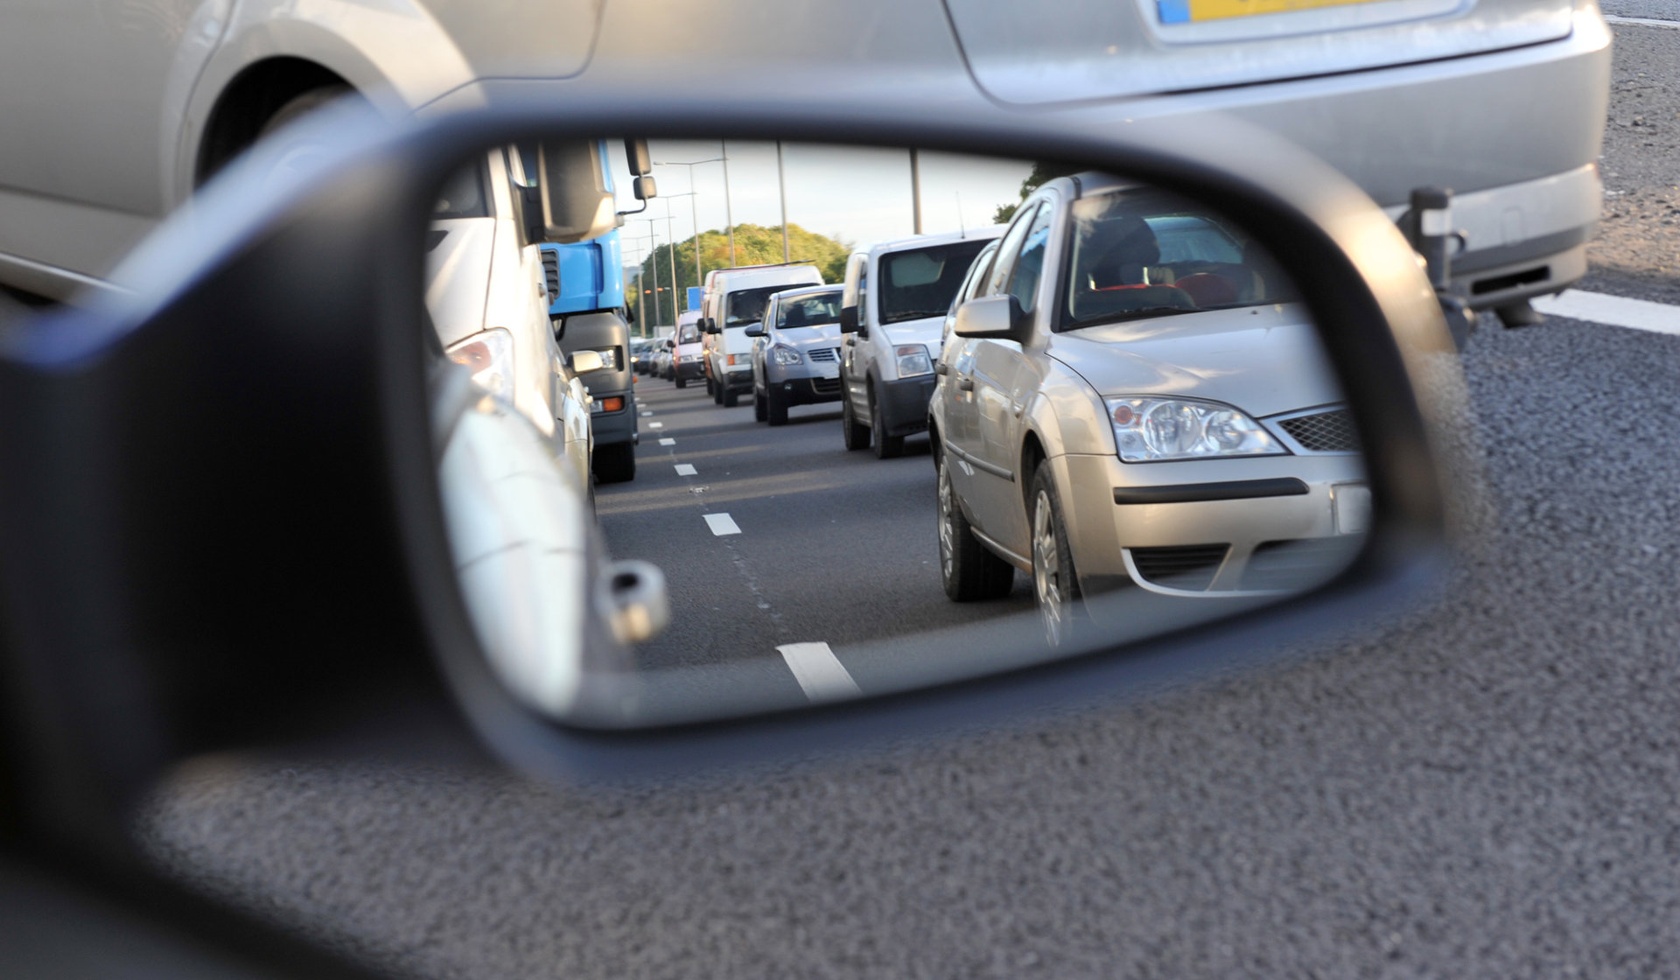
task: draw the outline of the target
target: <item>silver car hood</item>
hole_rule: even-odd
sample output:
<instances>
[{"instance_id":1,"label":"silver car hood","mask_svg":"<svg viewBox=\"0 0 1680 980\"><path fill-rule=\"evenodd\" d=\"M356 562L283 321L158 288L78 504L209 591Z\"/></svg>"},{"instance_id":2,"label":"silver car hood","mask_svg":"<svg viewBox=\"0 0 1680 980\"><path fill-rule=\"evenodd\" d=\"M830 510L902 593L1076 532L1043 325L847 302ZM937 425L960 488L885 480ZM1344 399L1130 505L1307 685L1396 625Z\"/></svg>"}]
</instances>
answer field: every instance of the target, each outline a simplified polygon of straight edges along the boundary
<instances>
[{"instance_id":1,"label":"silver car hood","mask_svg":"<svg viewBox=\"0 0 1680 980\"><path fill-rule=\"evenodd\" d=\"M831 347L840 345L842 336L839 323L805 327L785 328L775 331L775 342L802 350L814 347Z\"/></svg>"},{"instance_id":2,"label":"silver car hood","mask_svg":"<svg viewBox=\"0 0 1680 980\"><path fill-rule=\"evenodd\" d=\"M1341 401L1343 396L1304 308L1294 304L1189 313L1096 326L1053 335L1047 353L1075 371L1104 396L1167 395L1205 399L1231 404L1256 418Z\"/></svg>"}]
</instances>

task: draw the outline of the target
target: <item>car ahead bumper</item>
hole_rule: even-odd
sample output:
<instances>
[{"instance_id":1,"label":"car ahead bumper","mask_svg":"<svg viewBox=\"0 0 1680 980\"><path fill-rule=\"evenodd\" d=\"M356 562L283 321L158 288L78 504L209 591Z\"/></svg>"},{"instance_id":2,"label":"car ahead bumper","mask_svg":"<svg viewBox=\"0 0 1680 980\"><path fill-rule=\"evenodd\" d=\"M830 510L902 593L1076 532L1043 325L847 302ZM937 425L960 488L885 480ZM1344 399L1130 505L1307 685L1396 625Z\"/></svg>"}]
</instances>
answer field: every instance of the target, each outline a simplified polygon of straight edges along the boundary
<instances>
[{"instance_id":1,"label":"car ahead bumper","mask_svg":"<svg viewBox=\"0 0 1680 980\"><path fill-rule=\"evenodd\" d=\"M903 436L926 431L929 407L936 379L934 374L880 383L875 392L887 436Z\"/></svg>"},{"instance_id":2,"label":"car ahead bumper","mask_svg":"<svg viewBox=\"0 0 1680 980\"><path fill-rule=\"evenodd\" d=\"M699 361L682 362L676 366L673 373L675 378L686 380L699 380L705 378L705 371L703 362Z\"/></svg>"},{"instance_id":3,"label":"car ahead bumper","mask_svg":"<svg viewBox=\"0 0 1680 980\"><path fill-rule=\"evenodd\" d=\"M747 392L753 389L753 373L750 364L745 367L735 367L727 369L727 374L724 380L725 391L736 392Z\"/></svg>"},{"instance_id":4,"label":"car ahead bumper","mask_svg":"<svg viewBox=\"0 0 1680 980\"><path fill-rule=\"evenodd\" d=\"M1164 596L1200 599L1298 591L1323 582L1352 559L1369 525L1370 497L1358 455L1288 456L1126 465L1113 456L1060 456L1051 461L1082 591L1094 595L1130 584Z\"/></svg>"},{"instance_id":5,"label":"car ahead bumper","mask_svg":"<svg viewBox=\"0 0 1680 980\"><path fill-rule=\"evenodd\" d=\"M622 392L592 395L594 405L604 405L610 399L621 398L625 407L615 412L602 412L592 411L590 427L593 435L593 441L596 446L609 445L635 441L637 429L634 390Z\"/></svg>"},{"instance_id":6,"label":"car ahead bumper","mask_svg":"<svg viewBox=\"0 0 1680 980\"><path fill-rule=\"evenodd\" d=\"M840 401L843 389L838 377L828 378L816 378L806 377L768 382L768 388L775 390L782 401L790 405L804 405Z\"/></svg>"}]
</instances>

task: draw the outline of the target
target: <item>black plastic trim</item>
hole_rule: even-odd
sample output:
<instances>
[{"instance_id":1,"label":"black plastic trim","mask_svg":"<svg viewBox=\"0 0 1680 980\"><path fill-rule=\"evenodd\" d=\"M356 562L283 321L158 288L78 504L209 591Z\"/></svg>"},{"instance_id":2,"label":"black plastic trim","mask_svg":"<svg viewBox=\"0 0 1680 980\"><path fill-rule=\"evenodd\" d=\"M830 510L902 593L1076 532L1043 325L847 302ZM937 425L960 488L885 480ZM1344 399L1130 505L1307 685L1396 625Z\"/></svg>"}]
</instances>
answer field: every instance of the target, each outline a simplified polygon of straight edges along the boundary
<instances>
[{"instance_id":1,"label":"black plastic trim","mask_svg":"<svg viewBox=\"0 0 1680 980\"><path fill-rule=\"evenodd\" d=\"M1274 478L1201 484L1143 487L1114 488L1113 496L1115 504L1162 504L1306 495L1309 491L1307 484L1298 478Z\"/></svg>"}]
</instances>

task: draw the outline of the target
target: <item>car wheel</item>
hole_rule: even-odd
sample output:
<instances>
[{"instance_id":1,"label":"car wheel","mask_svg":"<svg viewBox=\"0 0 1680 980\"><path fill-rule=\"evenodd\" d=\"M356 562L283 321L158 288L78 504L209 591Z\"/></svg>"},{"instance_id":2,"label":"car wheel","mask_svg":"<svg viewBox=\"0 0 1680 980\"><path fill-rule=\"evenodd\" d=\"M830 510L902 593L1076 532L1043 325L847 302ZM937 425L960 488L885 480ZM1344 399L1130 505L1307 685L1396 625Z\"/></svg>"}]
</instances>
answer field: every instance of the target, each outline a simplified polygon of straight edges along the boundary
<instances>
[{"instance_id":1,"label":"car wheel","mask_svg":"<svg viewBox=\"0 0 1680 980\"><path fill-rule=\"evenodd\" d=\"M714 380L711 384L711 392L714 404L722 405L724 400L724 386L720 383Z\"/></svg>"},{"instance_id":2,"label":"car wheel","mask_svg":"<svg viewBox=\"0 0 1680 980\"><path fill-rule=\"evenodd\" d=\"M897 458L903 454L904 436L887 436L884 417L880 405L871 392L870 405L871 428L873 435L873 445L876 457L880 459Z\"/></svg>"},{"instance_id":3,"label":"car wheel","mask_svg":"<svg viewBox=\"0 0 1680 980\"><path fill-rule=\"evenodd\" d=\"M592 467L598 483L612 483L627 482L634 479L636 464L633 445L628 442L605 446L598 446L594 449L592 457Z\"/></svg>"},{"instance_id":4,"label":"car wheel","mask_svg":"<svg viewBox=\"0 0 1680 980\"><path fill-rule=\"evenodd\" d=\"M705 379L706 394L715 399L716 393L714 383L708 374Z\"/></svg>"},{"instance_id":5,"label":"car wheel","mask_svg":"<svg viewBox=\"0 0 1680 980\"><path fill-rule=\"evenodd\" d=\"M1048 466L1041 464L1034 474L1031 491L1031 545L1035 599L1048 643L1054 647L1066 643L1074 627L1079 607L1079 588L1064 523L1060 513L1059 498L1052 483Z\"/></svg>"},{"instance_id":6,"label":"car wheel","mask_svg":"<svg viewBox=\"0 0 1680 980\"><path fill-rule=\"evenodd\" d=\"M685 388L687 384L687 380L681 377L675 377L674 382L676 388L681 389Z\"/></svg>"},{"instance_id":7,"label":"car wheel","mask_svg":"<svg viewBox=\"0 0 1680 980\"><path fill-rule=\"evenodd\" d=\"M727 408L731 408L736 407L739 403L739 394L736 390L725 387L722 390L720 401L723 406Z\"/></svg>"},{"instance_id":8,"label":"car wheel","mask_svg":"<svg viewBox=\"0 0 1680 980\"><path fill-rule=\"evenodd\" d=\"M767 419L770 426L780 426L785 425L788 419L789 406L785 399L779 397L776 389L772 389L767 392L766 398L767 406Z\"/></svg>"},{"instance_id":9,"label":"car wheel","mask_svg":"<svg viewBox=\"0 0 1680 980\"><path fill-rule=\"evenodd\" d=\"M856 451L868 448L870 444L870 431L868 426L859 422L856 417L849 392L842 392L842 419L843 437L845 448L850 451Z\"/></svg>"},{"instance_id":10,"label":"car wheel","mask_svg":"<svg viewBox=\"0 0 1680 980\"><path fill-rule=\"evenodd\" d=\"M949 460L938 466L937 488L938 534L941 578L947 596L953 601L964 602L995 599L1007 596L1013 587L1014 567L990 551L975 538L955 496L950 474Z\"/></svg>"},{"instance_id":11,"label":"car wheel","mask_svg":"<svg viewBox=\"0 0 1680 980\"><path fill-rule=\"evenodd\" d=\"M755 389L754 394L754 413L755 421L762 422L767 421L768 415L767 396Z\"/></svg>"}]
</instances>

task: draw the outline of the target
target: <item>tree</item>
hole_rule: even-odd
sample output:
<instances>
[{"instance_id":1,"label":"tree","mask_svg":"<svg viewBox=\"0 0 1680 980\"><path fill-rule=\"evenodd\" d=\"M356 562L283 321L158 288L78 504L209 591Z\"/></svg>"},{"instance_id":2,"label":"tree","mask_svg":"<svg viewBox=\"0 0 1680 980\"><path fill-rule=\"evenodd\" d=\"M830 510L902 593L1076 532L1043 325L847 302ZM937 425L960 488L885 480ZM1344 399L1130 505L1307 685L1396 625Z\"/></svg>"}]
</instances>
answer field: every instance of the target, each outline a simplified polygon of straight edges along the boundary
<instances>
[{"instance_id":1,"label":"tree","mask_svg":"<svg viewBox=\"0 0 1680 980\"><path fill-rule=\"evenodd\" d=\"M656 318L646 322L649 329L656 325L672 325L676 319L675 311L686 309L686 287L696 285L693 237L676 244L675 263L677 280L676 305L672 306L670 244L660 246L641 264L638 294ZM834 238L807 231L796 224L788 223L789 257L793 262L814 264L829 283L843 279L845 264L852 246ZM736 259L734 265L778 264L783 261L781 226L742 224L734 228ZM706 270L731 267L728 235L722 230L706 230L699 235L701 261ZM644 291L652 289L657 276L659 291L651 296Z\"/></svg>"},{"instance_id":2,"label":"tree","mask_svg":"<svg viewBox=\"0 0 1680 980\"><path fill-rule=\"evenodd\" d=\"M1022 182L1018 202L1001 205L994 211L993 224L1005 224L1013 218L1019 206L1031 193L1050 179L1075 173L1082 169L1059 164L1041 162L1035 162L1029 174Z\"/></svg>"}]
</instances>

